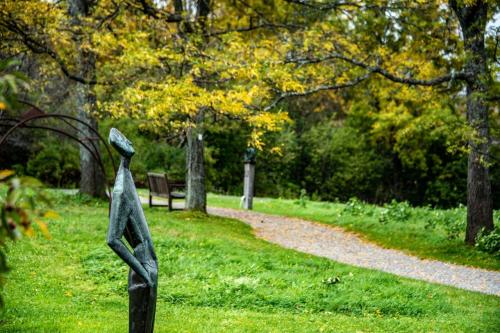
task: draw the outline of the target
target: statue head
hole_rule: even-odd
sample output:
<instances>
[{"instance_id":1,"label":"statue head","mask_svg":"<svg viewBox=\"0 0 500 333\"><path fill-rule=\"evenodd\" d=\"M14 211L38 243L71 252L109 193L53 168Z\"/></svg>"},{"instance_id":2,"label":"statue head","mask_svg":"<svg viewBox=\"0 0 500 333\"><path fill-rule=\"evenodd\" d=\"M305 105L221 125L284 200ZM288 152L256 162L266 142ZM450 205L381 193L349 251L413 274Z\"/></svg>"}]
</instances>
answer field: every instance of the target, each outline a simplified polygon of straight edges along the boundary
<instances>
[{"instance_id":1,"label":"statue head","mask_svg":"<svg viewBox=\"0 0 500 333\"><path fill-rule=\"evenodd\" d=\"M133 147L131 142L119 131L115 128L111 128L109 135L108 141L120 154L122 156L126 158L130 158L134 155L135 151Z\"/></svg>"},{"instance_id":2,"label":"statue head","mask_svg":"<svg viewBox=\"0 0 500 333\"><path fill-rule=\"evenodd\" d=\"M246 148L244 156L244 163L246 163L255 164L256 156L256 152L255 148L249 147L250 148Z\"/></svg>"}]
</instances>

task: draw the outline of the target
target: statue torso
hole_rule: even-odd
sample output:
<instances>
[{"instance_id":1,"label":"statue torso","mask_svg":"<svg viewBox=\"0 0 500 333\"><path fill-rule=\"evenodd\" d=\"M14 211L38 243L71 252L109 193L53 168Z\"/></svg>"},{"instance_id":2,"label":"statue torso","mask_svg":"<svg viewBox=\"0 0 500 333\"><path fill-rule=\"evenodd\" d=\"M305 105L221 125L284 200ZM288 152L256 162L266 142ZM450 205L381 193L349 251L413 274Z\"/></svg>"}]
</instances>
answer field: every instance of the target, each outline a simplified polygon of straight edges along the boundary
<instances>
[{"instance_id":1,"label":"statue torso","mask_svg":"<svg viewBox=\"0 0 500 333\"><path fill-rule=\"evenodd\" d=\"M122 200L120 207L127 210L127 223L124 235L127 241L134 250L134 255L141 263L156 266L156 258L150 233L144 214L141 203L139 198L129 169L120 166L113 191L113 200Z\"/></svg>"}]
</instances>

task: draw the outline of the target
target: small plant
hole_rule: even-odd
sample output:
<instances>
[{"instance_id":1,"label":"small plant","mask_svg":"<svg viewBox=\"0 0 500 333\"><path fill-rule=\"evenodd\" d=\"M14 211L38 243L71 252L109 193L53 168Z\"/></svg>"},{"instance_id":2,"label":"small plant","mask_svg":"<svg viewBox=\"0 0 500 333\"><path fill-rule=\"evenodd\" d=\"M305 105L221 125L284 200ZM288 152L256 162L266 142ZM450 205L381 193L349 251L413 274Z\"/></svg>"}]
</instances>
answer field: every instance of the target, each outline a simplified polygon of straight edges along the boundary
<instances>
[{"instance_id":1,"label":"small plant","mask_svg":"<svg viewBox=\"0 0 500 333\"><path fill-rule=\"evenodd\" d=\"M323 280L322 279L322 283L328 286L340 283L341 281L340 277L338 276L333 276L335 277L330 277Z\"/></svg>"},{"instance_id":2,"label":"small plant","mask_svg":"<svg viewBox=\"0 0 500 333\"><path fill-rule=\"evenodd\" d=\"M491 232L484 229L480 231L476 238L476 247L481 251L492 254L496 257L500 257L500 228L496 227Z\"/></svg>"},{"instance_id":3,"label":"small plant","mask_svg":"<svg viewBox=\"0 0 500 333\"><path fill-rule=\"evenodd\" d=\"M429 209L429 217L426 221L425 228L430 230L434 229L439 226L443 228L447 235L447 238L451 240L459 238L463 233L465 229L466 220L465 217L465 209L461 204L459 207L452 209L444 211L440 210L433 210Z\"/></svg>"},{"instance_id":4,"label":"small plant","mask_svg":"<svg viewBox=\"0 0 500 333\"><path fill-rule=\"evenodd\" d=\"M411 206L406 201L399 203L393 199L390 204L386 204L383 210L381 210L379 218L379 222L383 224L390 222L404 222L408 220L411 216Z\"/></svg>"},{"instance_id":5,"label":"small plant","mask_svg":"<svg viewBox=\"0 0 500 333\"><path fill-rule=\"evenodd\" d=\"M345 213L349 214L353 216L358 216L363 214L364 212L364 205L359 199L355 198L351 198L345 205L345 206L342 212L343 214Z\"/></svg>"},{"instance_id":6,"label":"small plant","mask_svg":"<svg viewBox=\"0 0 500 333\"><path fill-rule=\"evenodd\" d=\"M305 189L301 189L299 199L295 201L295 204L297 204L304 208L306 208L307 204L307 201L309 201L309 195L308 197L307 192Z\"/></svg>"},{"instance_id":7,"label":"small plant","mask_svg":"<svg viewBox=\"0 0 500 333\"><path fill-rule=\"evenodd\" d=\"M384 208L380 211L379 219L379 223L383 224L387 224L390 221L389 210L390 209Z\"/></svg>"}]
</instances>

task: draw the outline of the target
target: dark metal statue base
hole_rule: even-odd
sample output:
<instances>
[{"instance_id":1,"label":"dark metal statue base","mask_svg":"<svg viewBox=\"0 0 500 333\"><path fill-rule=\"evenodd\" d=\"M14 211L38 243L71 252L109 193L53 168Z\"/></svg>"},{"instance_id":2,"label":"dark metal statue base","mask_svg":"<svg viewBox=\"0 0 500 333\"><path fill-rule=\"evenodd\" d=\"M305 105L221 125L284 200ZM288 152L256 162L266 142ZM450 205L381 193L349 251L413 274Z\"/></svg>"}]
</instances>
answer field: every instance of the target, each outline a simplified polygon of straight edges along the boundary
<instances>
[{"instance_id":1,"label":"dark metal statue base","mask_svg":"<svg viewBox=\"0 0 500 333\"><path fill-rule=\"evenodd\" d=\"M129 271L128 289L129 297L129 333L153 333L155 316L157 292L156 287L148 287L138 275L132 270Z\"/></svg>"}]
</instances>

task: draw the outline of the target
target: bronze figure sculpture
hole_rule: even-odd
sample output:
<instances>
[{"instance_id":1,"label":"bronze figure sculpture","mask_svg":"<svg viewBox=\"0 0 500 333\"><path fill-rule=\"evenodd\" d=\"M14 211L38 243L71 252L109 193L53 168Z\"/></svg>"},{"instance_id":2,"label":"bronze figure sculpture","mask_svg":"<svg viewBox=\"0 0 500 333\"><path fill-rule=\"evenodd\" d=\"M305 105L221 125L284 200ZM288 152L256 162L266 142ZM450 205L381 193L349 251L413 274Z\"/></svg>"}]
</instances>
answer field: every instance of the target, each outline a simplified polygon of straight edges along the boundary
<instances>
[{"instance_id":1,"label":"bronze figure sculpture","mask_svg":"<svg viewBox=\"0 0 500 333\"><path fill-rule=\"evenodd\" d=\"M129 333L153 333L157 292L157 260L149 230L129 167L130 161L135 152L131 142L121 133L113 127L109 134L109 143L122 155L112 194L112 201L107 239L108 244L122 260L130 266L128 281L129 303ZM132 248L133 253L129 250L122 240L123 236Z\"/></svg>"},{"instance_id":2,"label":"bronze figure sculpture","mask_svg":"<svg viewBox=\"0 0 500 333\"><path fill-rule=\"evenodd\" d=\"M244 163L255 164L256 158L256 152L255 148L249 147L245 150L243 161L244 159Z\"/></svg>"}]
</instances>

